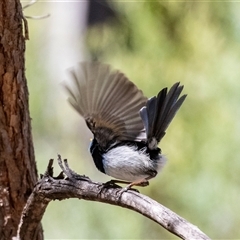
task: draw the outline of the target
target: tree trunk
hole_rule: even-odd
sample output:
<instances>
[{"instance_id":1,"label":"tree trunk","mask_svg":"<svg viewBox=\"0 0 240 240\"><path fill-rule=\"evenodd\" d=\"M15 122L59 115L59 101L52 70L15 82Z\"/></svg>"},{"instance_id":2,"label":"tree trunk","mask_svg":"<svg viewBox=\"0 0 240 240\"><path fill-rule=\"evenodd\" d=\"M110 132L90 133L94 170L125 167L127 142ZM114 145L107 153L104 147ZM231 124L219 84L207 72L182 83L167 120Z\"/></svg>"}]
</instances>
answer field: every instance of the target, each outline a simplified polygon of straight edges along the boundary
<instances>
[{"instance_id":1,"label":"tree trunk","mask_svg":"<svg viewBox=\"0 0 240 240\"><path fill-rule=\"evenodd\" d=\"M29 113L28 96L28 92L25 74L25 62L24 58L25 50L25 40L23 35L22 16L22 9L19 0L0 0L0 240L8 240L15 236L23 208L37 180L37 174L31 131L31 125ZM35 239L43 239L41 224L35 235Z\"/></svg>"}]
</instances>

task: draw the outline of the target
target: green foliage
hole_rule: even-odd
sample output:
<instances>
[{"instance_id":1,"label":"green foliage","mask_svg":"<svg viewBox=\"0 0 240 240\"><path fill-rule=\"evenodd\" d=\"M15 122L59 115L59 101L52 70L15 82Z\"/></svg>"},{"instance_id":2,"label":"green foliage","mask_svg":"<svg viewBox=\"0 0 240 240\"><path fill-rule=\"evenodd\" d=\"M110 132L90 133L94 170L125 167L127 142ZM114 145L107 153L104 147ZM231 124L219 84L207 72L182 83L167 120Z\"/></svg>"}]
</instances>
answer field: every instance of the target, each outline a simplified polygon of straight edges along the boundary
<instances>
[{"instance_id":1,"label":"green foliage","mask_svg":"<svg viewBox=\"0 0 240 240\"><path fill-rule=\"evenodd\" d=\"M121 70L149 97L158 93L160 89L166 86L170 87L174 82L179 81L185 86L184 90L188 97L168 130L166 136L159 145L169 160L165 168L150 184L148 188L140 189L142 193L147 194L196 225L208 235L214 239L220 238L227 239L239 238L240 210L239 172L240 166L239 155L240 127L239 123L240 111L239 103L240 77L239 64L240 60L239 33L240 20L239 15L240 5L233 2L164 2L160 1L128 2L110 2L118 14L118 18L103 25L96 25L87 31L86 41L91 57L108 63ZM48 238L59 238L63 236L70 238L125 238L154 239L173 238L173 236L151 221L135 213L126 210L95 203L70 201L50 205L44 218L44 227ZM55 107L56 115L47 114L46 106L42 107L43 101L34 92L34 87L30 82L31 109L33 120L33 129L36 143L37 159L44 158L39 170L43 173L47 158L53 158L54 151L46 147L49 138L55 149L69 158L70 165L77 171L88 175L98 182L110 179L98 173L86 151L88 140L81 135L92 136L88 133L80 135L82 131L87 131L84 125L79 129L77 119L74 124L68 123L71 118L78 119L77 114L68 114L69 108L52 101L50 111ZM54 93L42 85L40 90L45 100ZM59 232L55 233L53 223L60 227ZM64 228L66 218L70 220L69 227ZM47 150L42 154L42 146ZM78 160L82 153L82 161ZM62 205L67 209L64 213ZM58 211L62 212L60 219ZM67 110L67 117L63 114ZM60 90L56 94L61 94Z\"/></svg>"},{"instance_id":2,"label":"green foliage","mask_svg":"<svg viewBox=\"0 0 240 240\"><path fill-rule=\"evenodd\" d=\"M185 91L188 95L187 100L174 121L161 145L163 152L167 154L169 162L158 182L153 181L150 195L162 202L197 225L214 238L236 238L239 233L237 229L239 222L239 217L236 213L239 209L235 196L239 198L238 188L239 180L233 176L240 172L238 154L239 125L237 115L239 111L239 52L238 37L235 33L237 26L236 22L239 18L233 14L239 6L233 3L197 2L189 2L173 3L154 1L155 2L131 3L119 3L115 5L121 14L120 22L121 26L101 26L104 33L99 35L98 46L102 51L99 58L104 61L110 62L127 72L131 79L137 83L148 96L155 95L160 87L169 86L176 81L181 81L185 86ZM95 31L98 27L90 30L89 39L93 40ZM92 49L91 41L89 41L90 49ZM157 234L152 238L158 238Z\"/></svg>"}]
</instances>

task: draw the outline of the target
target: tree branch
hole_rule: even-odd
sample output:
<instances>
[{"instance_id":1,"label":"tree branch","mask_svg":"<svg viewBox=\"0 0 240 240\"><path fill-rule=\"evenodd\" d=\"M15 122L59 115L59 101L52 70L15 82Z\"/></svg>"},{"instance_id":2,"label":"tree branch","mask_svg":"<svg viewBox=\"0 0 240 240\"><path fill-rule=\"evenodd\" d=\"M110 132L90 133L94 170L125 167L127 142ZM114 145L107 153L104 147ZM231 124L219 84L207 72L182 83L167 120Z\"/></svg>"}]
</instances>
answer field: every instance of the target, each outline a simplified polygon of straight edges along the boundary
<instances>
[{"instance_id":1,"label":"tree branch","mask_svg":"<svg viewBox=\"0 0 240 240\"><path fill-rule=\"evenodd\" d=\"M47 170L40 180L37 183L23 211L16 239L21 240L33 239L48 204L52 200L61 200L69 198L75 198L106 203L127 208L140 213L145 216L154 221L172 233L183 239L201 239L206 240L210 238L193 225L167 208L148 197L136 192L137 191L130 190L119 195L121 188L116 185L108 185L91 181L88 177L79 175L74 172L69 168L66 159L63 166L61 158L59 155L58 162L67 178L65 180L62 172L57 178L53 178L53 160L50 160Z\"/></svg>"}]
</instances>

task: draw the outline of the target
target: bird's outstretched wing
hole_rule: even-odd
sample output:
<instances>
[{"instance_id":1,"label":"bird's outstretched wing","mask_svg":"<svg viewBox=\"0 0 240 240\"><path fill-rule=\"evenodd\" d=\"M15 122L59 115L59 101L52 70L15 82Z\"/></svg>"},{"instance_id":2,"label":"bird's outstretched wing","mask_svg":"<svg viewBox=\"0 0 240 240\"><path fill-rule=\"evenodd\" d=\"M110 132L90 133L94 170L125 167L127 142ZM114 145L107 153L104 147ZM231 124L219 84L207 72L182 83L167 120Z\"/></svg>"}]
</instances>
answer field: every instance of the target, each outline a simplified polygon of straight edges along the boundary
<instances>
[{"instance_id":1,"label":"bird's outstretched wing","mask_svg":"<svg viewBox=\"0 0 240 240\"><path fill-rule=\"evenodd\" d=\"M137 87L121 72L117 70L112 70L110 66L96 62L91 63L83 62L78 65L78 67L70 70L73 86L71 87L65 84L65 86L70 96L68 100L78 113L84 117L88 126L100 144L104 145L108 144L103 141L119 140L130 140L137 141L146 140L146 135L142 121L139 112L142 107L146 105L147 99Z\"/></svg>"}]
</instances>

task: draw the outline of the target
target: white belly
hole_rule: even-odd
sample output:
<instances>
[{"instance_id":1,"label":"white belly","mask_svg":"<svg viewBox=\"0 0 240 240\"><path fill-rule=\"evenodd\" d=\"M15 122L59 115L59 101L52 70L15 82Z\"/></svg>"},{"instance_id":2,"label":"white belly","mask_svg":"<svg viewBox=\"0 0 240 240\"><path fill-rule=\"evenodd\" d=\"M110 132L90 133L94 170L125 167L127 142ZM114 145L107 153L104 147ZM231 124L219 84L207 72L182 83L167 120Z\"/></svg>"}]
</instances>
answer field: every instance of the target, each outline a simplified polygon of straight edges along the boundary
<instances>
[{"instance_id":1,"label":"white belly","mask_svg":"<svg viewBox=\"0 0 240 240\"><path fill-rule=\"evenodd\" d=\"M160 171L164 165L166 161L166 159L163 155L159 155L159 158L156 160L151 160L145 152L137 151L135 147L124 146L120 146L110 150L105 154L103 156L103 163L104 169L106 174L115 178L131 182L134 181L143 179L149 176L148 171Z\"/></svg>"}]
</instances>

